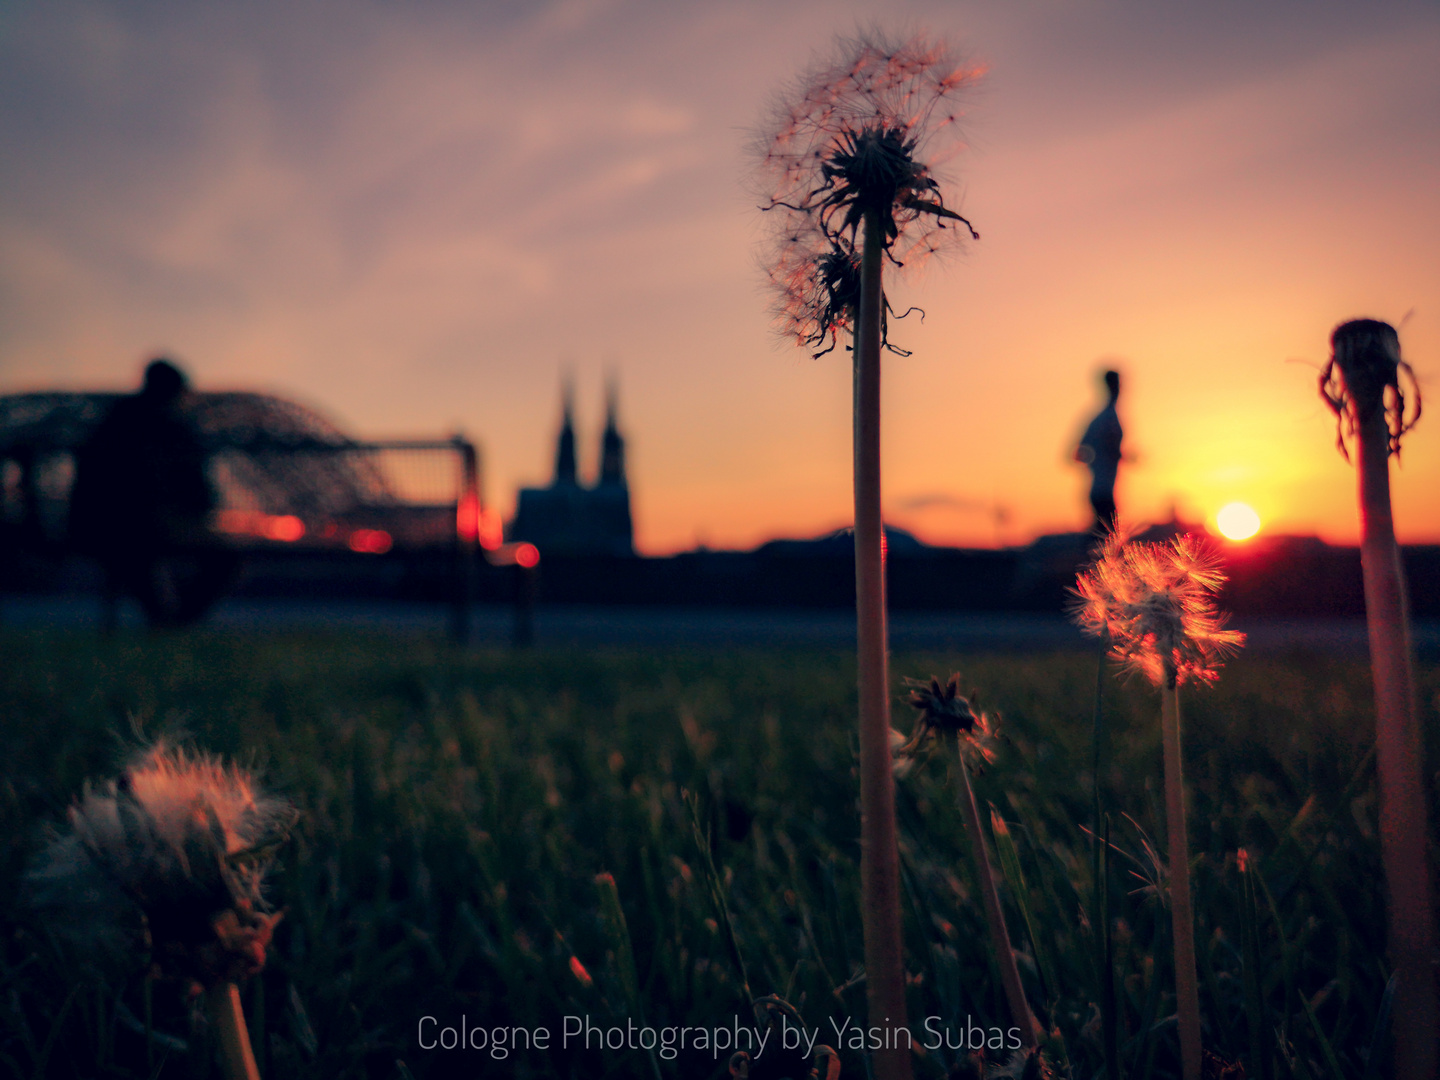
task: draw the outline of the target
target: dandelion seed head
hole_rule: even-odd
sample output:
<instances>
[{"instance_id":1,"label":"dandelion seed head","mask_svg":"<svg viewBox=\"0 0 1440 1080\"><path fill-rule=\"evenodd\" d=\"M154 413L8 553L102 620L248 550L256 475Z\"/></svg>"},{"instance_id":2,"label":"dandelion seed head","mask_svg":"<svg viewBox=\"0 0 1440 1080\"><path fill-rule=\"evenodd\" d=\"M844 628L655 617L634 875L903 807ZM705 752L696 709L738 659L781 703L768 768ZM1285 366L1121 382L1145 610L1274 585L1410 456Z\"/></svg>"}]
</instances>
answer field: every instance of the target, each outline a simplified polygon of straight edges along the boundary
<instances>
[{"instance_id":1,"label":"dandelion seed head","mask_svg":"<svg viewBox=\"0 0 1440 1080\"><path fill-rule=\"evenodd\" d=\"M961 241L961 233L946 222L961 223L975 236L967 221L945 206L935 167L961 148L958 100L980 79L982 69L961 64L945 43L922 34L898 43L874 30L840 42L832 57L813 68L777 99L762 133L754 141L757 186L773 219L772 248L802 239L784 267L774 251L767 261L777 293L777 323L785 334L812 348L829 339L833 348L837 335L851 324L835 293L818 285L798 286L794 276L808 267L813 276L838 247L854 256L860 223L868 212L877 215L887 256L898 266Z\"/></svg>"},{"instance_id":2,"label":"dandelion seed head","mask_svg":"<svg viewBox=\"0 0 1440 1080\"><path fill-rule=\"evenodd\" d=\"M113 960L145 950L162 973L208 985L258 972L277 916L266 915L262 887L271 849L283 839L296 815L288 803L259 792L247 772L212 758L157 744L116 779L87 787L68 813L69 831L55 837L27 877L33 901L62 935Z\"/></svg>"},{"instance_id":3,"label":"dandelion seed head","mask_svg":"<svg viewBox=\"0 0 1440 1080\"><path fill-rule=\"evenodd\" d=\"M1244 634L1224 628L1228 617L1217 608L1214 597L1226 579L1217 554L1198 537L1184 535L1164 544L1135 541L1120 527L1106 537L1094 563L1077 577L1073 618L1087 634L1109 637L1112 655L1128 669L1140 673L1157 686L1169 680L1177 685L1188 681L1207 682L1217 679L1220 663L1244 643Z\"/></svg>"}]
</instances>

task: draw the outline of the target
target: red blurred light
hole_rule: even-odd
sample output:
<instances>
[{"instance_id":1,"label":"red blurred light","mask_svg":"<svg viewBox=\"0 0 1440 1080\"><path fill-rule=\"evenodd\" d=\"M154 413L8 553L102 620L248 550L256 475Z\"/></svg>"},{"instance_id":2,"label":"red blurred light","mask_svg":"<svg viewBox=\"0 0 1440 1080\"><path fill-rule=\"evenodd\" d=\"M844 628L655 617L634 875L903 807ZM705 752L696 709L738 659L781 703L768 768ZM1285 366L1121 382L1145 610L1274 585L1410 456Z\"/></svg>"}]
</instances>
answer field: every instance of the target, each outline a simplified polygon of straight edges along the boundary
<instances>
[{"instance_id":1,"label":"red blurred light","mask_svg":"<svg viewBox=\"0 0 1440 1080\"><path fill-rule=\"evenodd\" d=\"M473 494L465 494L457 504L456 515L456 528L459 538L463 541L473 541L479 536L481 515L478 501Z\"/></svg>"},{"instance_id":2,"label":"red blurred light","mask_svg":"<svg viewBox=\"0 0 1440 1080\"><path fill-rule=\"evenodd\" d=\"M531 568L537 565L540 560L540 554L538 550L533 544L522 543L516 548L514 558L516 563L523 568Z\"/></svg>"},{"instance_id":3,"label":"red blurred light","mask_svg":"<svg viewBox=\"0 0 1440 1080\"><path fill-rule=\"evenodd\" d=\"M503 525L499 514L494 509L485 509L480 512L479 521L479 542L481 547L488 551L493 551L499 548L503 541Z\"/></svg>"},{"instance_id":4,"label":"red blurred light","mask_svg":"<svg viewBox=\"0 0 1440 1080\"><path fill-rule=\"evenodd\" d=\"M357 529L349 536L348 545L351 550L358 553L383 554L391 550L393 543L390 534L384 530L364 529Z\"/></svg>"},{"instance_id":5,"label":"red blurred light","mask_svg":"<svg viewBox=\"0 0 1440 1080\"><path fill-rule=\"evenodd\" d=\"M246 511L226 509L218 512L216 516L216 527L219 531L232 534L244 534L252 531L251 521L257 516Z\"/></svg>"},{"instance_id":6,"label":"red blurred light","mask_svg":"<svg viewBox=\"0 0 1440 1080\"><path fill-rule=\"evenodd\" d=\"M295 515L270 515L257 511L227 509L219 511L216 516L216 529L227 534L250 536L281 542L294 542L306 536L306 525Z\"/></svg>"},{"instance_id":7,"label":"red blurred light","mask_svg":"<svg viewBox=\"0 0 1440 1080\"><path fill-rule=\"evenodd\" d=\"M263 535L269 539L284 542L295 542L302 538L306 531L304 523L297 517L292 515L266 517L263 526Z\"/></svg>"}]
</instances>

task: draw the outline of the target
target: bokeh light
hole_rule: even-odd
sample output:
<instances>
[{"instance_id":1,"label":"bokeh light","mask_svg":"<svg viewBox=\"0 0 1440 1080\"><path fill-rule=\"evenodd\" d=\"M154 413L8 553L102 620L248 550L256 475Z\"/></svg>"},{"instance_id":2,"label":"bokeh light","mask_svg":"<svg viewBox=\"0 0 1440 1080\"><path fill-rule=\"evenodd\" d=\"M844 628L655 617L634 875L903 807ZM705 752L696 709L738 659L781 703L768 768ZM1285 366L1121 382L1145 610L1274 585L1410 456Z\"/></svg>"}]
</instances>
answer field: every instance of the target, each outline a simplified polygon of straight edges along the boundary
<instances>
[{"instance_id":1,"label":"bokeh light","mask_svg":"<svg viewBox=\"0 0 1440 1080\"><path fill-rule=\"evenodd\" d=\"M361 528L355 530L348 539L348 545L353 552L369 554L384 554L390 551L393 545L392 538L389 533L383 530Z\"/></svg>"}]
</instances>

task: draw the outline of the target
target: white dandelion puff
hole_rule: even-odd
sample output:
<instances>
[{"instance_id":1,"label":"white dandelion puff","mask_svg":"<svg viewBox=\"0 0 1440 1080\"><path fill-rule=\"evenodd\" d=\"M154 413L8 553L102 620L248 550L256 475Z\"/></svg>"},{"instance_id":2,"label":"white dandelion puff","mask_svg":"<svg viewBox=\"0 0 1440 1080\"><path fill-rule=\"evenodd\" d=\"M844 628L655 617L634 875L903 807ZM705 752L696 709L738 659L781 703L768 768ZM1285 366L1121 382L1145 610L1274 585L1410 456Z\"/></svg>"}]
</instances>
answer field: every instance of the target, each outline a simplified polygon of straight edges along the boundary
<instances>
[{"instance_id":1,"label":"white dandelion puff","mask_svg":"<svg viewBox=\"0 0 1440 1080\"><path fill-rule=\"evenodd\" d=\"M1140 672L1157 686L1168 679L1177 684L1214 681L1223 659L1243 645L1245 634L1224 628L1228 617L1218 609L1214 597L1226 579L1216 554L1198 538L1184 534L1167 543L1134 542L1119 528L1108 535L1095 563L1076 578L1074 617L1083 630L1095 636L1109 636L1112 655L1129 669Z\"/></svg>"},{"instance_id":2,"label":"white dandelion puff","mask_svg":"<svg viewBox=\"0 0 1440 1080\"><path fill-rule=\"evenodd\" d=\"M33 904L50 919L58 934L113 959L147 952L159 974L212 986L244 978L260 970L277 916L267 912L261 886L274 848L283 839L297 814L287 802L260 792L247 772L212 757L158 745L147 751L118 778L87 787L68 813L69 830L56 835L28 876Z\"/></svg>"}]
</instances>

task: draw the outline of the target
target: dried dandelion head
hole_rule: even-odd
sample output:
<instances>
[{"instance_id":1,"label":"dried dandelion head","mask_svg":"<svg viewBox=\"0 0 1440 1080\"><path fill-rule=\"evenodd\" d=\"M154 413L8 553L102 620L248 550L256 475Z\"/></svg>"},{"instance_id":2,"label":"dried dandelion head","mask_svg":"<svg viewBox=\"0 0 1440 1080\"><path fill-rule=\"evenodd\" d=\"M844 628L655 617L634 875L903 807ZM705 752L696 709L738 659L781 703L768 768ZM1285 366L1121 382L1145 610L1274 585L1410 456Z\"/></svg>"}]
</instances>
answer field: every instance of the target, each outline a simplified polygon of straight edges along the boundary
<instances>
[{"instance_id":1,"label":"dried dandelion head","mask_svg":"<svg viewBox=\"0 0 1440 1080\"><path fill-rule=\"evenodd\" d=\"M919 712L910 738L892 749L893 756L900 762L912 761L923 753L939 738L955 738L966 766L977 773L994 760L997 746L1001 738L995 718L975 707L977 692L972 690L968 697L960 694L960 675L953 672L946 684L941 685L936 677L927 682L913 681L908 703Z\"/></svg>"},{"instance_id":2,"label":"dried dandelion head","mask_svg":"<svg viewBox=\"0 0 1440 1080\"><path fill-rule=\"evenodd\" d=\"M840 334L853 328L860 295L860 259L853 249L829 240L802 222L795 222L795 227L774 238L774 251L766 269L775 300L773 311L786 336L811 349L815 358L834 350Z\"/></svg>"},{"instance_id":3,"label":"dried dandelion head","mask_svg":"<svg viewBox=\"0 0 1440 1080\"><path fill-rule=\"evenodd\" d=\"M1132 542L1119 527L1108 535L1094 564L1076 578L1074 617L1083 630L1096 636L1109 636L1112 654L1128 668L1141 673L1156 685L1214 681L1223 659L1244 643L1244 634L1223 628L1228 617L1217 608L1214 598L1225 578L1216 554L1197 537L1184 534L1167 543Z\"/></svg>"},{"instance_id":4,"label":"dried dandelion head","mask_svg":"<svg viewBox=\"0 0 1440 1080\"><path fill-rule=\"evenodd\" d=\"M875 215L886 255L898 266L960 240L960 234L946 222L962 223L970 236L979 238L968 220L946 206L933 166L959 147L960 97L980 79L981 68L960 65L946 45L920 34L900 43L873 31L840 43L834 56L805 75L775 104L772 117L755 141L759 180L774 223L771 280L779 292L778 315L783 329L802 343L814 347L849 327L859 288L847 295L820 282L830 270L856 265L857 232L867 214Z\"/></svg>"},{"instance_id":5,"label":"dried dandelion head","mask_svg":"<svg viewBox=\"0 0 1440 1080\"><path fill-rule=\"evenodd\" d=\"M993 1067L985 1073L987 1080L1056 1080L1061 1074L1047 1052L1040 1046L1014 1051L1004 1065Z\"/></svg>"},{"instance_id":6,"label":"dried dandelion head","mask_svg":"<svg viewBox=\"0 0 1440 1080\"><path fill-rule=\"evenodd\" d=\"M1387 322L1361 318L1338 325L1331 335L1332 356L1319 377L1320 394L1337 417L1337 446L1349 461L1346 437L1356 437L1362 424L1382 409L1385 415L1390 454L1398 455L1402 436L1413 427L1420 417L1422 405L1419 389L1412 368L1401 358L1398 334ZM1401 375L1410 388L1408 409Z\"/></svg>"},{"instance_id":7,"label":"dried dandelion head","mask_svg":"<svg viewBox=\"0 0 1440 1080\"><path fill-rule=\"evenodd\" d=\"M240 979L261 970L277 914L267 914L261 887L274 847L283 840L296 815L287 802L259 793L247 772L213 758L159 745L144 753L120 778L86 788L69 813L69 832L56 836L28 877L34 901L63 937L112 957L146 951L159 974L209 986Z\"/></svg>"},{"instance_id":8,"label":"dried dandelion head","mask_svg":"<svg viewBox=\"0 0 1440 1080\"><path fill-rule=\"evenodd\" d=\"M859 303L861 284L860 256L852 247L814 232L797 229L777 238L775 254L767 271L776 299L773 311L786 336L813 350L812 357L817 359L838 347L840 334L854 329ZM903 318L918 307L896 316L887 299L882 296L881 339L884 348L895 355L908 356L912 353L888 342L889 318Z\"/></svg>"},{"instance_id":9,"label":"dried dandelion head","mask_svg":"<svg viewBox=\"0 0 1440 1080\"><path fill-rule=\"evenodd\" d=\"M785 1045L779 1036L788 1027L793 1030L803 1028L803 1018L797 1009L781 997L772 994L755 1000L753 1004L756 1030L764 1028L767 1033L777 1035L773 1049L752 1055L746 1051L738 1051L729 1059L728 1074L738 1080L781 1080L787 1078L814 1080L839 1080L841 1071L839 1055L832 1047L821 1045L812 1047L800 1042L799 1048Z\"/></svg>"}]
</instances>

